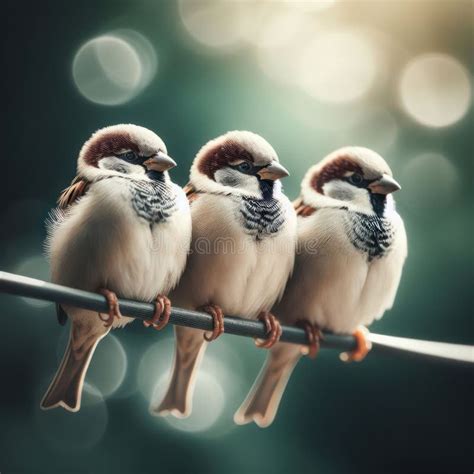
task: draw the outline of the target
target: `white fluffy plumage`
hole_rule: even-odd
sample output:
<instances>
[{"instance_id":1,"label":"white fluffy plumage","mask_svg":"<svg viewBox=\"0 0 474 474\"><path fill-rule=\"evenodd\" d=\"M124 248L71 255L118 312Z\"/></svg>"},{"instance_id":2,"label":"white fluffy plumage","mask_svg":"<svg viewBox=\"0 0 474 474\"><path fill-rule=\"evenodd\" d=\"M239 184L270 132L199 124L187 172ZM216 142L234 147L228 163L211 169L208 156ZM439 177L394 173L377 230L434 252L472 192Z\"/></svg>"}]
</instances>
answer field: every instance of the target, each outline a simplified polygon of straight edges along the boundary
<instances>
[{"instance_id":1,"label":"white fluffy plumage","mask_svg":"<svg viewBox=\"0 0 474 474\"><path fill-rule=\"evenodd\" d=\"M298 253L293 274L287 285L282 300L273 310L281 322L294 325L298 320L306 320L321 329L343 334L351 334L360 325L368 326L393 305L407 253L407 241L403 221L396 211L393 197L389 193L399 188L383 158L371 150L360 147L348 147L336 151L308 170L301 187L301 197L296 203L298 218ZM277 344L270 352L267 361L251 391L234 417L239 425L253 421L263 427L270 425L276 414L279 403L292 370L301 356L301 348L288 344Z\"/></svg>"},{"instance_id":2,"label":"white fluffy plumage","mask_svg":"<svg viewBox=\"0 0 474 474\"><path fill-rule=\"evenodd\" d=\"M167 170L173 163L166 154L166 147L160 138L150 130L133 125L119 125L98 130L84 145L78 158L78 179L63 195L73 197L60 211L56 211L50 228L47 246L51 264L52 282L94 292L105 287L121 297L151 302L159 295L166 295L177 283L184 269L191 238L191 220L188 202L182 189L170 181ZM71 337L63 361L42 402L43 409L59 406L71 411L79 411L84 377L97 343L110 331L96 313L72 307L63 307L71 321ZM151 166L163 166L163 172L152 171L142 162L149 158L156 164ZM113 320L112 328L123 326L130 322L131 318L123 317ZM74 199L74 189L80 189L78 196Z\"/></svg>"},{"instance_id":3,"label":"white fluffy plumage","mask_svg":"<svg viewBox=\"0 0 474 474\"><path fill-rule=\"evenodd\" d=\"M181 307L194 310L204 305L211 304L219 306L225 314L254 319L263 311L268 311L280 297L293 267L296 239L296 215L291 203L282 191L278 176L284 176L288 173L278 163L278 158L274 150L262 137L250 132L235 131L226 134L206 144L196 156L190 172L191 208L193 227L192 250L186 269L178 286L172 294L173 301ZM169 413L178 417L187 416L191 410L191 400L196 372L206 346L202 331L176 326L176 349L175 362L169 387L163 401L157 406L152 407L152 412L164 415ZM246 160L266 177L265 170L274 169L273 180L263 182L252 172L242 172L237 169Z\"/></svg>"}]
</instances>

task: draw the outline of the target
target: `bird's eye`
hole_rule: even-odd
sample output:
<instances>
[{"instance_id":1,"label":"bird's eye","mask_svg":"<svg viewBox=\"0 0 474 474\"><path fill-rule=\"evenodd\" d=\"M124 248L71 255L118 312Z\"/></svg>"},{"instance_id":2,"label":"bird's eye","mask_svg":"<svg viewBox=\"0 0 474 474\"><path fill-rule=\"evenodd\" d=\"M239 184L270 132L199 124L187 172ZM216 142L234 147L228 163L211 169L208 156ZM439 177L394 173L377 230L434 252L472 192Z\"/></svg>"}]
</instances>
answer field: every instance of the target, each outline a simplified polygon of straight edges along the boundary
<instances>
[{"instance_id":1,"label":"bird's eye","mask_svg":"<svg viewBox=\"0 0 474 474\"><path fill-rule=\"evenodd\" d=\"M350 183L357 186L361 184L363 182L363 178L360 174L356 173L353 173L348 179Z\"/></svg>"},{"instance_id":2,"label":"bird's eye","mask_svg":"<svg viewBox=\"0 0 474 474\"><path fill-rule=\"evenodd\" d=\"M250 171L252 168L251 164L245 161L237 165L237 169L242 172L246 173Z\"/></svg>"},{"instance_id":3,"label":"bird's eye","mask_svg":"<svg viewBox=\"0 0 474 474\"><path fill-rule=\"evenodd\" d=\"M132 163L137 161L137 157L136 153L132 151L128 151L119 155L120 158L124 160Z\"/></svg>"}]
</instances>

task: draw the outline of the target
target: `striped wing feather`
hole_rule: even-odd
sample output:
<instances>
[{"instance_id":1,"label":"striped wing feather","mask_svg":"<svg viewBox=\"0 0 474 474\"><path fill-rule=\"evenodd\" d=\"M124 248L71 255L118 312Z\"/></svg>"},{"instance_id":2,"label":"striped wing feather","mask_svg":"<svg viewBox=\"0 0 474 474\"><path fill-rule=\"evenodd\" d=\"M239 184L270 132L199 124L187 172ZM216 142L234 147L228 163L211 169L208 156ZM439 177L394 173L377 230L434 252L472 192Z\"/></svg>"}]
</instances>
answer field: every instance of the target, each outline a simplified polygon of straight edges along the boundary
<instances>
[{"instance_id":1,"label":"striped wing feather","mask_svg":"<svg viewBox=\"0 0 474 474\"><path fill-rule=\"evenodd\" d=\"M297 216L307 217L313 214L316 210L315 208L304 203L303 199L301 197L293 201L293 205L296 212Z\"/></svg>"},{"instance_id":2,"label":"striped wing feather","mask_svg":"<svg viewBox=\"0 0 474 474\"><path fill-rule=\"evenodd\" d=\"M196 190L196 188L190 183L186 184L183 189L190 204L196 200L199 196L200 192Z\"/></svg>"},{"instance_id":3,"label":"striped wing feather","mask_svg":"<svg viewBox=\"0 0 474 474\"><path fill-rule=\"evenodd\" d=\"M79 176L76 176L71 183L70 186L63 190L58 199L57 204L60 209L66 209L73 204L82 196L86 193L88 188L90 184L87 180Z\"/></svg>"}]
</instances>

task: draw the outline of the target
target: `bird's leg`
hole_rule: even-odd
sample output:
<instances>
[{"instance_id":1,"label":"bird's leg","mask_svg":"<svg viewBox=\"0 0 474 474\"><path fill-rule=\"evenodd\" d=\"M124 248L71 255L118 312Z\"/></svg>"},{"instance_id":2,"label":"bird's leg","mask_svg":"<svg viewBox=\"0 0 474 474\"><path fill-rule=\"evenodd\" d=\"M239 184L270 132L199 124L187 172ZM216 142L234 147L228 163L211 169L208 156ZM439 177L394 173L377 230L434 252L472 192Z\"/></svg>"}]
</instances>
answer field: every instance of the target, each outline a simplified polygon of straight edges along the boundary
<instances>
[{"instance_id":1,"label":"bird's leg","mask_svg":"<svg viewBox=\"0 0 474 474\"><path fill-rule=\"evenodd\" d=\"M263 321L266 327L266 331L267 339L256 339L255 343L257 347L269 349L275 345L279 340L283 331L279 322L273 314L267 311L263 311L258 315L258 320Z\"/></svg>"},{"instance_id":2,"label":"bird's leg","mask_svg":"<svg viewBox=\"0 0 474 474\"><path fill-rule=\"evenodd\" d=\"M340 354L340 359L345 362L350 362L354 361L358 362L364 359L372 347L372 343L368 339L369 332L368 329L360 325L357 330L353 334L356 340L356 349L350 352L345 352Z\"/></svg>"},{"instance_id":3,"label":"bird's leg","mask_svg":"<svg viewBox=\"0 0 474 474\"><path fill-rule=\"evenodd\" d=\"M105 296L109 309L108 317L103 318L100 312L98 317L105 323L104 326L109 327L112 325L115 318L119 319L122 315L121 314L119 305L117 297L115 293L105 288L99 289L99 293Z\"/></svg>"},{"instance_id":4,"label":"bird's leg","mask_svg":"<svg viewBox=\"0 0 474 474\"><path fill-rule=\"evenodd\" d=\"M204 339L209 342L214 340L218 338L224 331L224 317L222 309L218 306L213 304L209 304L203 306L198 309L211 315L213 319L213 332L209 335L204 333Z\"/></svg>"},{"instance_id":5,"label":"bird's leg","mask_svg":"<svg viewBox=\"0 0 474 474\"><path fill-rule=\"evenodd\" d=\"M317 325L311 323L307 320L300 320L295 324L305 330L309 341L308 347L304 347L303 352L313 359L316 358L320 348L320 342L323 337L323 335L321 331Z\"/></svg>"},{"instance_id":6,"label":"bird's leg","mask_svg":"<svg viewBox=\"0 0 474 474\"><path fill-rule=\"evenodd\" d=\"M144 319L143 324L147 327L152 326L154 329L159 330L163 329L168 323L170 318L171 312L171 301L167 297L162 295L158 295L155 300L155 311L151 319L145 320Z\"/></svg>"}]
</instances>

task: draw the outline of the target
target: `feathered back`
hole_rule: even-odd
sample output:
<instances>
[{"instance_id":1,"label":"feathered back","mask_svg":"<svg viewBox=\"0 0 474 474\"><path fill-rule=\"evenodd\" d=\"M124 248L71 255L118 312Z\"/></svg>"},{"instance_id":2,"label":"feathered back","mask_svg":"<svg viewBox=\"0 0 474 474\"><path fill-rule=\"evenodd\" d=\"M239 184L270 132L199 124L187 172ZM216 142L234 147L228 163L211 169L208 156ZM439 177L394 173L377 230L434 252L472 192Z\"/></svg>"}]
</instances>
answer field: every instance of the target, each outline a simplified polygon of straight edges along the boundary
<instances>
[{"instance_id":1,"label":"feathered back","mask_svg":"<svg viewBox=\"0 0 474 474\"><path fill-rule=\"evenodd\" d=\"M59 197L57 201L58 208L62 209L66 209L73 204L81 197L86 193L89 186L90 182L80 176L76 176L71 183L70 186L63 190Z\"/></svg>"}]
</instances>

